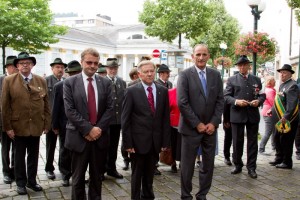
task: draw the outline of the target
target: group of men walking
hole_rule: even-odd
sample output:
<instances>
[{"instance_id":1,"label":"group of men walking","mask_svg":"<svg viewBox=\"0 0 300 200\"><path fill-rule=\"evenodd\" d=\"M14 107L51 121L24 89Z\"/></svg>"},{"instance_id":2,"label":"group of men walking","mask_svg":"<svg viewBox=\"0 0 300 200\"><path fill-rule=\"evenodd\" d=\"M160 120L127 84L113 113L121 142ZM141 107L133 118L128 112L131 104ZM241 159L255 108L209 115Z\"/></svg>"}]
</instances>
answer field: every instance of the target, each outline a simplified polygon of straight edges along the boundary
<instances>
[{"instance_id":1,"label":"group of men walking","mask_svg":"<svg viewBox=\"0 0 300 200\"><path fill-rule=\"evenodd\" d=\"M122 146L121 150L126 171L131 161L131 199L154 199L153 178L155 174L160 173L157 169L158 156L161 151L167 151L170 147L171 131L168 89L172 88L172 83L168 81L170 70L165 64L156 71L156 66L149 60L142 61L136 66L139 80L127 88L124 80L117 75L119 65L117 58L108 58L105 66L99 63L100 53L91 47L82 52L80 62L74 60L66 64L58 57L50 64L53 74L45 78L32 74L31 69L36 65L36 59L25 52L21 52L17 57L9 56L6 63L7 75L0 78L1 87L2 117L2 155L4 182L9 184L16 179L17 191L20 195L27 194L27 188L40 192L42 188L36 181L40 136L46 133L46 162L45 171L49 179L56 179L53 163L57 139L59 135L59 170L62 175L62 186L69 186L72 176L72 199L85 199L85 173L89 166L88 199L101 199L102 182L105 178L104 174L120 179L124 177L117 171L116 162L121 130L122 130ZM212 183L217 132L225 106L230 114L226 119L226 126L232 131L234 169L230 173L235 174L240 173L244 164L242 160L245 126L247 134L247 164L248 173L251 178L257 178L256 165L258 149L257 140L259 117L259 107L265 100L260 79L249 73L251 61L245 56L241 56L236 63L239 73L229 78L224 92L220 72L206 66L210 57L208 47L202 43L194 47L192 57L195 65L182 71L179 76L177 87L177 103L181 114L178 129L182 137L181 150L181 199L192 199L192 179L197 151L200 145L202 149L202 162L199 172L199 188L195 199L205 199ZM276 159L270 163L278 168L292 169L292 149L298 123L298 97L299 91L296 84L291 78L294 72L290 65L284 65L279 71L282 81L272 114L276 123ZM154 82L156 72L161 74L158 80ZM228 151L224 159L230 163ZM68 78L63 77L64 72L69 74ZM11 145L13 156L9 156ZM102 67L106 67L105 73Z\"/></svg>"}]
</instances>

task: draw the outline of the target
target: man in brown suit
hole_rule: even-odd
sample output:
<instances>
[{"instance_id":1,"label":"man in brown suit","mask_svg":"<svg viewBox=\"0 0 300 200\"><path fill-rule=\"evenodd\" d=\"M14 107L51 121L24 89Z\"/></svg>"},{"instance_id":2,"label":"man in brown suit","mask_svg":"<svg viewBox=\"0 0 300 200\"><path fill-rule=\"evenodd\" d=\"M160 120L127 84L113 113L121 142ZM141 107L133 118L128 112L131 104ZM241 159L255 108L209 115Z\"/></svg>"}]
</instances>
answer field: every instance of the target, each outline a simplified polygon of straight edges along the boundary
<instances>
[{"instance_id":1,"label":"man in brown suit","mask_svg":"<svg viewBox=\"0 0 300 200\"><path fill-rule=\"evenodd\" d=\"M30 72L36 63L36 59L25 52L21 52L14 61L14 64L20 72L6 77L3 82L2 99L3 130L5 130L8 136L15 141L15 176L18 194L23 195L27 194L26 186L35 191L41 191L42 187L36 182L37 168L38 164L39 148L40 137L43 132L47 133L50 128L50 110L48 102L47 88L45 79ZM27 161L25 162L26 151L27 153Z\"/></svg>"}]
</instances>

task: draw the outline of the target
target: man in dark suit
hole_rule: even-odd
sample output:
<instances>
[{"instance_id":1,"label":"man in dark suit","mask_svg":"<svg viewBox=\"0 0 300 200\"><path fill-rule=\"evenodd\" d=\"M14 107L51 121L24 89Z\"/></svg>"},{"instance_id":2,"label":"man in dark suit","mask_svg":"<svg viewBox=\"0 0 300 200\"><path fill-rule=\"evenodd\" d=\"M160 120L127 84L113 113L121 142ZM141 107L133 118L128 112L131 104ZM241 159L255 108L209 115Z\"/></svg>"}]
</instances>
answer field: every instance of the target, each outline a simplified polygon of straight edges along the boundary
<instances>
[{"instance_id":1,"label":"man in dark suit","mask_svg":"<svg viewBox=\"0 0 300 200\"><path fill-rule=\"evenodd\" d=\"M274 135L276 153L274 161L270 162L270 165L274 166L281 169L292 169L293 165L292 157L293 151L293 146L297 129L299 118L299 107L298 103L299 91L296 82L292 79L292 75L294 72L291 65L284 64L282 68L277 70L280 74L281 84L279 88L279 91L276 96L274 102L272 109L272 119L275 124L275 137Z\"/></svg>"},{"instance_id":2,"label":"man in dark suit","mask_svg":"<svg viewBox=\"0 0 300 200\"><path fill-rule=\"evenodd\" d=\"M130 153L132 170L131 183L131 199L139 200L140 199L154 199L153 184L154 171L158 153L162 150L164 151L169 146L170 140L170 117L169 110L168 89L158 84L154 83L155 67L151 61L146 60L139 63L138 66L138 71L141 82L137 83L126 90L123 105L122 118L122 132L124 149Z\"/></svg>"},{"instance_id":3,"label":"man in dark suit","mask_svg":"<svg viewBox=\"0 0 300 200\"><path fill-rule=\"evenodd\" d=\"M67 149L64 146L65 142L66 130L67 119L66 115L64 111L63 88L63 81L59 81L61 82L56 83L53 88L53 94L52 119L52 128L53 132L57 135L59 135L59 159L58 163L59 169L62 175L62 185L65 187L69 186L69 180L72 174L71 173L71 152ZM75 60L72 61L67 64L67 68L65 68L65 73L68 73L70 77L71 76L75 75L81 72L82 70L81 66L79 62Z\"/></svg>"},{"instance_id":4,"label":"man in dark suit","mask_svg":"<svg viewBox=\"0 0 300 200\"><path fill-rule=\"evenodd\" d=\"M100 56L98 51L92 48L88 48L83 51L81 55L81 59L82 73L76 75L68 78L64 81L63 92L65 112L68 119L66 129L65 147L72 151L72 200L81 200L86 198L85 189L85 173L89 164L89 179L88 199L99 200L101 199L101 186L102 188L101 174L103 171L107 154L107 150L109 142L109 137L108 130L113 110L111 92L111 85L110 81L103 77L96 75L95 74L98 68Z\"/></svg>"},{"instance_id":5,"label":"man in dark suit","mask_svg":"<svg viewBox=\"0 0 300 200\"><path fill-rule=\"evenodd\" d=\"M111 119L109 128L110 142L108 152L106 168L107 172L107 175L114 177L118 179L122 179L124 177L116 170L116 163L118 150L119 142L121 127L121 121L122 105L124 98L124 94L126 87L126 82L121 78L117 76L119 66L117 58L108 58L106 63L107 79L109 79L111 83L112 96L113 102L113 107L114 111ZM125 165L128 169L129 160L125 160Z\"/></svg>"},{"instance_id":6,"label":"man in dark suit","mask_svg":"<svg viewBox=\"0 0 300 200\"><path fill-rule=\"evenodd\" d=\"M53 88L55 84L63 80L64 68L68 65L64 63L63 63L61 58L55 58L55 60L50 64L53 74L47 77L46 78L47 85L48 89L48 94L50 106L50 109L52 109L53 102L54 98ZM46 174L49 179L55 179L54 169L55 171L55 169L53 164L55 151L57 140L57 135L54 131L50 130L46 136L46 161L45 168Z\"/></svg>"},{"instance_id":7,"label":"man in dark suit","mask_svg":"<svg viewBox=\"0 0 300 200\"><path fill-rule=\"evenodd\" d=\"M158 69L157 72L159 74L159 78L155 81L158 83L168 88L169 89L171 89L173 86L171 82L169 81L170 73L171 71L167 65L163 64L161 64Z\"/></svg>"},{"instance_id":8,"label":"man in dark suit","mask_svg":"<svg viewBox=\"0 0 300 200\"><path fill-rule=\"evenodd\" d=\"M230 174L237 174L242 172L243 163L242 159L244 144L244 132L245 126L247 131L247 165L248 173L251 178L257 178L256 169L256 164L258 149L258 132L260 117L259 111L258 107L262 105L266 97L261 91L262 87L261 80L256 76L249 74L250 65L251 61L244 55L240 56L236 64L239 70L238 74L232 76L228 79L226 88L224 91L224 95L225 101L231 105L230 112L230 120L232 129L233 147L233 162L235 166L232 170Z\"/></svg>"},{"instance_id":9,"label":"man in dark suit","mask_svg":"<svg viewBox=\"0 0 300 200\"><path fill-rule=\"evenodd\" d=\"M47 87L45 79L37 75L31 73L32 68L36 65L36 59L25 52L21 52L14 61L14 66L18 67L19 73L14 74L4 78L2 90L2 106L3 128L9 137L15 141L15 177L17 188L17 193L21 195L28 194L25 186L35 191L41 191L43 188L37 183L36 178L38 167L40 137L43 133L47 133L50 128L50 110L47 93ZM27 159L25 162L26 155L27 153Z\"/></svg>"},{"instance_id":10,"label":"man in dark suit","mask_svg":"<svg viewBox=\"0 0 300 200\"><path fill-rule=\"evenodd\" d=\"M14 142L7 134L2 127L2 112L0 108L1 113L0 114L0 123L1 133L1 152L2 162L3 182L6 184L11 184L14 179ZM18 58L15 56L8 56L6 60L5 66L6 70L6 74L0 77L0 96L2 93L2 84L5 77L10 75L13 74L18 73L18 69L15 67L13 63L15 58ZM11 150L11 156L9 155Z\"/></svg>"},{"instance_id":11,"label":"man in dark suit","mask_svg":"<svg viewBox=\"0 0 300 200\"><path fill-rule=\"evenodd\" d=\"M211 186L214 166L214 161L216 145L216 139L217 129L220 123L223 110L224 99L223 96L223 87L220 74L217 70L207 67L206 64L210 57L208 47L203 44L197 44L193 50L192 58L195 64L195 65L181 72L179 76L177 88L177 96L178 106L181 113L179 124L179 131L182 135L181 164L181 199L192 199L191 190L192 192L192 180L197 152L200 144L202 148L202 167L199 172L199 184L200 188L196 195L196 199L206 199L206 196Z\"/></svg>"}]
</instances>

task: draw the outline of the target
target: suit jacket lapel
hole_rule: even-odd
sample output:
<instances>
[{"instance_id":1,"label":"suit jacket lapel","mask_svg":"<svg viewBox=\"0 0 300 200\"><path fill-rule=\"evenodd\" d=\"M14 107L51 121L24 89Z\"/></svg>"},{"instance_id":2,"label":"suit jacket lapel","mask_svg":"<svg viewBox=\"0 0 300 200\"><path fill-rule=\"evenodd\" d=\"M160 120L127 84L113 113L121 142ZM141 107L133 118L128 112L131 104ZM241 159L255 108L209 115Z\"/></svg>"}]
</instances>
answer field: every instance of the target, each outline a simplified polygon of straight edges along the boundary
<instances>
[{"instance_id":1,"label":"suit jacket lapel","mask_svg":"<svg viewBox=\"0 0 300 200\"><path fill-rule=\"evenodd\" d=\"M75 83L76 87L80 92L78 93L80 93L83 100L84 106L87 107L87 96L84 86L85 88L82 75L81 72L76 78L78 79L74 81L77 83Z\"/></svg>"},{"instance_id":2,"label":"suit jacket lapel","mask_svg":"<svg viewBox=\"0 0 300 200\"><path fill-rule=\"evenodd\" d=\"M196 67L192 67L191 69L192 75L190 76L194 79L197 84L196 84L198 88L201 92L201 93L205 99L206 99L206 98L201 82L199 75L197 72L198 71L194 68Z\"/></svg>"},{"instance_id":3,"label":"suit jacket lapel","mask_svg":"<svg viewBox=\"0 0 300 200\"><path fill-rule=\"evenodd\" d=\"M213 76L211 74L212 70L210 68L206 67L206 75L207 89L207 98L209 95L210 89L208 89L212 86L210 85L213 85L213 79L212 81L210 77Z\"/></svg>"},{"instance_id":4,"label":"suit jacket lapel","mask_svg":"<svg viewBox=\"0 0 300 200\"><path fill-rule=\"evenodd\" d=\"M136 84L139 89L142 96L143 101L144 101L147 106L148 112L152 113L150 112L152 112L149 104L147 95L145 91L142 83L140 82ZM156 102L157 104L157 100L156 98ZM156 89L157 91L157 86Z\"/></svg>"}]
</instances>

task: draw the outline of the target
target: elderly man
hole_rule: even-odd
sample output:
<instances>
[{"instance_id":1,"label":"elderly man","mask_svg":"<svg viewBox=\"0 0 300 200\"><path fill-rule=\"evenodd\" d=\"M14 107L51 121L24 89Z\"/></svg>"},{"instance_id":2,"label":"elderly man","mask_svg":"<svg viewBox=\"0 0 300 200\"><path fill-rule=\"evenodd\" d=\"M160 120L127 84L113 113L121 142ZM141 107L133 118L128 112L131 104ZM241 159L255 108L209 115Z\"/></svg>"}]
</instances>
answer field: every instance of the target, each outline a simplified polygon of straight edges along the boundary
<instances>
[{"instance_id":1,"label":"elderly man","mask_svg":"<svg viewBox=\"0 0 300 200\"><path fill-rule=\"evenodd\" d=\"M47 87L45 79L37 75L31 73L32 68L36 65L36 59L25 52L21 52L14 61L14 64L20 72L6 77L3 82L2 103L3 128L7 133L8 136L15 141L15 176L17 187L17 193L21 195L28 194L25 186L35 191L41 191L42 187L37 183L36 178L38 166L39 149L40 137L43 132L47 133L50 128L50 110L48 100ZM27 161L25 162L26 153L27 155Z\"/></svg>"},{"instance_id":2,"label":"elderly man","mask_svg":"<svg viewBox=\"0 0 300 200\"><path fill-rule=\"evenodd\" d=\"M52 108L54 96L53 89L54 85L59 82L63 80L64 68L68 65L64 63L63 63L61 58L55 58L55 60L50 64L53 74L47 77L46 78L47 85L48 89L48 95L49 99L50 109ZM55 169L53 164L56 145L57 139L57 134L51 130L50 130L46 136L46 159L45 170L48 178L53 180L54 179L55 179L54 169Z\"/></svg>"},{"instance_id":3,"label":"elderly man","mask_svg":"<svg viewBox=\"0 0 300 200\"><path fill-rule=\"evenodd\" d=\"M274 161L270 162L270 165L274 166L281 169L292 169L293 165L292 156L293 150L293 146L297 129L299 119L299 104L298 106L299 91L296 82L292 79L292 75L294 72L291 66L292 65L284 64L282 68L277 70L280 74L281 84L279 88L279 91L276 95L274 104L271 112L273 121L275 124L275 137L274 135L276 153Z\"/></svg>"},{"instance_id":4,"label":"elderly man","mask_svg":"<svg viewBox=\"0 0 300 200\"><path fill-rule=\"evenodd\" d=\"M230 77L227 82L226 90L225 88L224 92L224 96L226 103L230 104L230 119L232 131L233 147L233 162L235 166L232 170L230 174L237 174L242 172L243 163L242 158L244 146L244 132L245 126L247 131L247 163L248 175L252 178L257 178L256 167L258 166L256 165L258 150L258 131L260 119L260 116L258 107L262 105L265 100L266 96L261 92L262 86L260 78L249 73L250 65L251 61L244 55L239 57L238 61L234 64L239 68L239 73Z\"/></svg>"},{"instance_id":5,"label":"elderly man","mask_svg":"<svg viewBox=\"0 0 300 200\"><path fill-rule=\"evenodd\" d=\"M103 77L107 76L106 66L101 64L102 63L99 63L97 73L98 75Z\"/></svg>"},{"instance_id":6,"label":"elderly man","mask_svg":"<svg viewBox=\"0 0 300 200\"><path fill-rule=\"evenodd\" d=\"M11 184L14 179L14 142L7 134L3 129L2 126L2 115L0 112L0 124L2 132L1 137L1 142L2 146L1 146L2 166L3 178L3 182L7 184ZM14 65L13 63L15 58L18 58L15 56L8 56L6 60L5 66L6 70L6 74L0 77L0 96L2 92L2 84L5 77L18 72L18 70ZM11 148L11 158L9 154Z\"/></svg>"},{"instance_id":7,"label":"elderly man","mask_svg":"<svg viewBox=\"0 0 300 200\"><path fill-rule=\"evenodd\" d=\"M170 74L171 71L167 65L163 64L162 63L157 71L158 75L159 73L159 78L156 82L168 88L169 89L171 89L173 85L172 84L169 80Z\"/></svg>"},{"instance_id":8,"label":"elderly man","mask_svg":"<svg viewBox=\"0 0 300 200\"><path fill-rule=\"evenodd\" d=\"M113 106L114 110L112 118L110 122L109 133L110 131L110 143L109 147L106 167L107 173L107 175L111 176L118 179L122 179L124 177L117 171L116 166L117 154L121 128L121 121L122 105L124 98L124 92L126 88L126 82L121 78L117 76L119 66L117 58L108 58L106 63L107 77L111 82L112 97L113 101Z\"/></svg>"}]
</instances>

